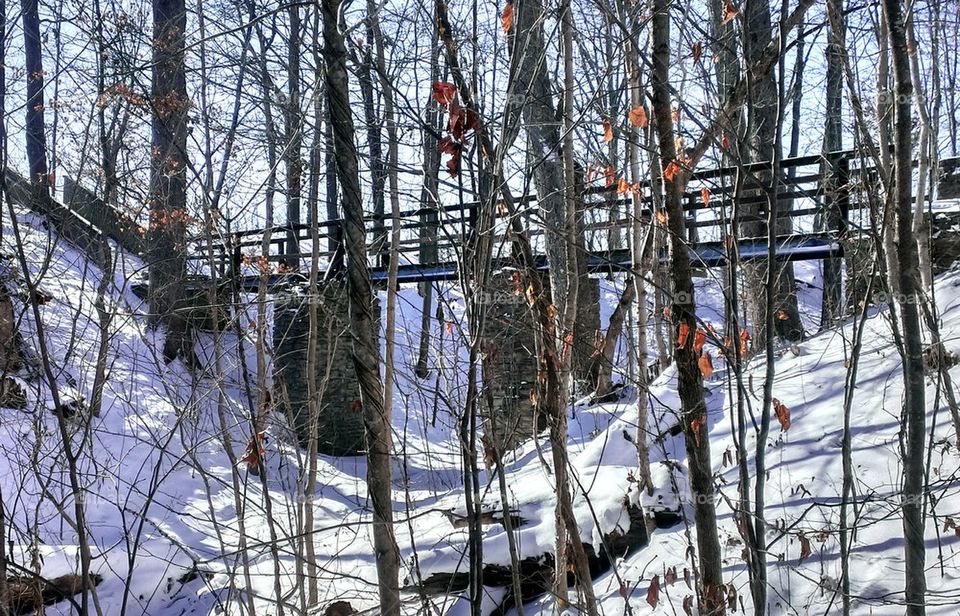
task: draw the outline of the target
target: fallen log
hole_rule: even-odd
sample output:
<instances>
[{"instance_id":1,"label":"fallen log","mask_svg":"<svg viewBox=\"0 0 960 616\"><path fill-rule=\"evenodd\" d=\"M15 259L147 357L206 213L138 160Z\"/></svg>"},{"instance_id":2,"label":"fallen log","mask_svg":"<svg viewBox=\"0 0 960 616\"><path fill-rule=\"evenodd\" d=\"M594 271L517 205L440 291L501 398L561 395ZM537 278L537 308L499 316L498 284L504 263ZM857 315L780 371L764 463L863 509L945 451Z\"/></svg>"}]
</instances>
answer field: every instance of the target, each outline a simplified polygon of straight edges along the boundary
<instances>
[{"instance_id":1,"label":"fallen log","mask_svg":"<svg viewBox=\"0 0 960 616\"><path fill-rule=\"evenodd\" d=\"M102 580L101 575L93 574L88 577L86 585L82 583L80 574L67 574L49 580L35 577L21 576L11 576L7 578L7 600L6 613L18 616L38 611L41 606L48 606L70 599L84 590L88 590L98 585Z\"/></svg>"},{"instance_id":2,"label":"fallen log","mask_svg":"<svg viewBox=\"0 0 960 616\"><path fill-rule=\"evenodd\" d=\"M599 552L590 543L584 543L590 569L589 576L590 582L609 570L616 559L628 556L646 545L649 540L647 520L640 505L630 505L626 508L630 525L626 531L616 529L605 535ZM530 602L551 590L555 567L555 560L552 552L523 558L519 561L520 595L523 603ZM433 573L419 584L409 584L403 587L404 591L433 595L453 594L469 588L469 573L462 571ZM507 590L503 600L488 616L504 616L516 605L511 566L498 564L484 564L483 569L483 585L490 587L502 587ZM575 570L567 572L568 586L579 584Z\"/></svg>"},{"instance_id":3,"label":"fallen log","mask_svg":"<svg viewBox=\"0 0 960 616\"><path fill-rule=\"evenodd\" d=\"M454 528L465 528L469 526L469 520L468 516L455 513L453 510L445 510L441 512L450 522ZM504 517L501 512L495 511L481 512L480 521L481 525L499 524L503 525ZM526 524L527 520L511 510L510 515L512 528L517 528Z\"/></svg>"}]
</instances>

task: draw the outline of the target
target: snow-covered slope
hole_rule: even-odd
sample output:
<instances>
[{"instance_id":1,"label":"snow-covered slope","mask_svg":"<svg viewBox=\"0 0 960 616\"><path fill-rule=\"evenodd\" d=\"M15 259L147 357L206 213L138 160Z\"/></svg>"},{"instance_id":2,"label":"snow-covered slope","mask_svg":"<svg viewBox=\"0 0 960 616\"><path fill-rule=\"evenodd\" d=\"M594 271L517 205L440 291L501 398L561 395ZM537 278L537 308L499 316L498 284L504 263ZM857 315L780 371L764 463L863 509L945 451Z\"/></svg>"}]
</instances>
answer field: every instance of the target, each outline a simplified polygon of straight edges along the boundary
<instances>
[{"instance_id":1,"label":"snow-covered slope","mask_svg":"<svg viewBox=\"0 0 960 616\"><path fill-rule=\"evenodd\" d=\"M273 614L276 573L287 605L299 605L302 588L295 584L303 507L302 472L307 463L290 441L280 417L268 425L266 482L233 464L228 449L241 456L250 435L248 400L232 334L220 340L223 379L212 370L197 377L159 360L139 302L126 288L141 265L127 257L109 277L104 305L111 316L106 345L107 371L101 414L91 420L89 434L74 434L95 572L104 577L95 594L103 614L207 614L223 608L238 614L251 598L260 614ZM787 433L774 428L768 446L767 507L771 613L818 614L838 610L840 458L843 389L852 328L849 324L799 344L799 356L787 351L777 362L774 395L792 410L793 425ZM411 366L419 324L417 292L405 289L401 297L400 345L403 350L394 412L396 532L407 579L465 567L465 530L453 527L444 512L464 509L459 446L451 412L462 395L463 349L449 336L435 349L443 364L425 384L414 379ZM857 500L851 562L855 614L902 613L902 529L898 510L900 362L883 312L868 318L852 415ZM27 411L0 409L0 483L16 562L29 568L38 558L45 578L77 569L77 534L72 528L74 509L56 417L47 409L52 392L38 379L24 381L32 399ZM102 323L96 306L101 272L25 215L20 224L33 274L53 300L40 307L43 333L61 392L92 399ZM364 610L376 609L376 584L363 459L319 457L313 509L321 606L341 598ZM599 546L600 535L627 524L625 502L637 501L635 447L625 435L635 436L636 391L617 403L572 408L570 446L576 480L583 490L574 503L584 539ZM649 544L594 582L605 614L625 613L627 601L636 613L678 614L689 591L682 578L695 528L682 524L654 532ZM944 528L947 517L960 520L960 464L947 409L934 410L935 387L929 387L931 435L930 492L937 505L927 524L931 614L954 614L960 597L959 537ZM726 579L749 602L742 546L727 500L737 499L737 468L731 465L733 390L720 369L708 383L709 430L721 499L719 506ZM517 536L523 556L553 551L553 478L541 460L549 460L549 444L541 441L541 452L530 442L507 460L508 500L527 521ZM682 436L650 439L657 493L641 498L648 508L677 506L687 493ZM960 351L960 275L948 274L936 286L947 348ZM673 370L666 371L652 387L654 433L673 424L677 402ZM509 563L506 534L497 524L486 527L485 562ZM656 610L645 602L650 579L674 566L679 581L663 587ZM483 472L483 504L499 509L500 497L494 474ZM452 597L434 599L435 610L462 613L466 602ZM5 219L0 253L13 254L13 231ZM525 613L551 613L554 603L545 597L528 606ZM25 337L36 345L37 325L28 313L22 324ZM758 366L748 380L759 397L763 376ZM412 593L404 604L411 615L422 606ZM713 304L708 283L701 287L705 308ZM500 600L502 589L490 589L489 606ZM214 358L214 341L205 338L206 356ZM456 297L451 292L449 305L456 320ZM252 354L252 331L243 347ZM805 541L812 553L800 558ZM448 396L438 403L434 388Z\"/></svg>"}]
</instances>

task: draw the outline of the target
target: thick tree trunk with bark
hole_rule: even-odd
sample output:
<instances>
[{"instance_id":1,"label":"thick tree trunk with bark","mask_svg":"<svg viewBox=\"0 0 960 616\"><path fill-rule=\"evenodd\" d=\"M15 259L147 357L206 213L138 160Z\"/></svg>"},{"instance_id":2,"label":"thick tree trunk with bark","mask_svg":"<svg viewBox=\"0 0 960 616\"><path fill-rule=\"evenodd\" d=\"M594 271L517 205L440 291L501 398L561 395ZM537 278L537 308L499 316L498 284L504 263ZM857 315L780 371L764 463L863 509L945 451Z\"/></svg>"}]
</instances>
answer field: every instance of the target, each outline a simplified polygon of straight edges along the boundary
<instances>
[{"instance_id":1,"label":"thick tree trunk with bark","mask_svg":"<svg viewBox=\"0 0 960 616\"><path fill-rule=\"evenodd\" d=\"M572 220L568 220L564 186L563 163L561 157L561 126L553 100L553 89L548 71L546 49L543 26L545 12L542 0L517 0L514 4L516 37L513 42L512 55L512 73L515 80L513 105L520 106L525 130L531 150L532 173L545 228L545 241L549 270L551 296L561 316L566 313L567 302L574 300L570 291L571 281L577 275L575 253L573 260L568 256L572 249L569 240Z\"/></svg>"},{"instance_id":2,"label":"thick tree trunk with bark","mask_svg":"<svg viewBox=\"0 0 960 616\"><path fill-rule=\"evenodd\" d=\"M724 610L721 552L718 533L706 411L702 378L698 365L698 357L693 348L692 334L697 328L692 274L685 239L685 222L681 199L682 183L687 175L679 172L672 181L665 181L665 203L670 234L669 261L673 287L672 322L677 327L686 327L690 333L684 345L676 345L673 351L678 373L678 391L681 401L681 419L684 430L695 521L699 562L699 595L706 614L723 614ZM661 164L665 168L677 160L669 83L670 51L670 0L655 0L652 21L653 40L651 77L653 110L659 142Z\"/></svg>"},{"instance_id":3,"label":"thick tree trunk with bark","mask_svg":"<svg viewBox=\"0 0 960 616\"><path fill-rule=\"evenodd\" d=\"M287 98L284 110L286 141L284 152L284 160L286 164L286 219L288 225L300 224L301 212L302 165L301 152L303 139L300 100L300 87L301 75L300 66L301 44L301 19L299 6L295 4L288 9L290 30L288 43L287 78ZM300 250L296 232L292 229L288 231L285 247L286 256L283 262L288 269L295 271L299 270Z\"/></svg>"},{"instance_id":4,"label":"thick tree trunk with bark","mask_svg":"<svg viewBox=\"0 0 960 616\"><path fill-rule=\"evenodd\" d=\"M22 0L21 5L24 36L24 51L27 86L26 119L25 133L30 185L36 199L45 199L49 194L49 183L44 114L44 75L43 71L38 0Z\"/></svg>"},{"instance_id":5,"label":"thick tree trunk with bark","mask_svg":"<svg viewBox=\"0 0 960 616\"><path fill-rule=\"evenodd\" d=\"M169 362L178 357L187 364L196 363L189 323L176 309L183 295L186 251L185 241L187 220L186 195L188 112L192 104L186 93L185 61L185 43L186 13L184 0L153 0L153 59L151 101L153 115L152 124L149 240L150 244L149 265L151 321L154 325L162 324L168 327L162 355Z\"/></svg>"},{"instance_id":6,"label":"thick tree trunk with bark","mask_svg":"<svg viewBox=\"0 0 960 616\"><path fill-rule=\"evenodd\" d=\"M798 309L793 268L791 263L772 263L766 261L744 265L747 293L746 302L749 323L753 328L752 334L754 349L764 348L767 335L774 335L793 341L801 339L804 333ZM773 161L773 150L777 141L777 91L772 71L752 80L747 98L747 158L751 161ZM757 63L773 41L769 1L745 2L744 55L749 66ZM747 220L740 224L740 238L750 237L759 238L768 236L768 230L756 205L764 201L756 199L754 205L744 206L742 214ZM770 307L763 299L768 267L776 268L775 303ZM791 218L780 214L776 232L780 235L790 234ZM786 317L773 319L776 332L767 332L768 310ZM771 173L780 173L777 168L769 172L757 173L757 177L764 186L770 184ZM788 202L776 205L782 209Z\"/></svg>"},{"instance_id":7,"label":"thick tree trunk with bark","mask_svg":"<svg viewBox=\"0 0 960 616\"><path fill-rule=\"evenodd\" d=\"M907 40L907 18L900 0L884 0L884 11L889 29L895 98L893 107L894 117L893 201L896 209L896 244L899 270L887 274L898 278L901 296L894 298L899 305L903 344L903 370L905 393L903 412L904 427L902 504L905 560L905 593L908 616L923 616L925 612L926 581L924 568L925 556L924 533L925 413L925 388L922 351L923 343L918 306L923 294L920 287L918 250L912 227L913 202L912 183L912 107L913 87L910 68L910 53Z\"/></svg>"},{"instance_id":8,"label":"thick tree trunk with bark","mask_svg":"<svg viewBox=\"0 0 960 616\"><path fill-rule=\"evenodd\" d=\"M324 42L327 97L333 131L335 157L344 210L344 240L346 245L348 282L354 362L360 384L362 409L365 427L368 463L367 479L373 513L373 537L380 595L380 613L384 616L399 616L399 553L394 539L391 479L391 462L392 446L389 411L384 408L383 387L379 371L380 359L372 313L374 299L366 258L366 245L359 171L346 65L347 54L342 33L338 27L341 0L323 0Z\"/></svg>"},{"instance_id":9,"label":"thick tree trunk with bark","mask_svg":"<svg viewBox=\"0 0 960 616\"><path fill-rule=\"evenodd\" d=\"M826 108L823 146L825 209L817 218L817 231L835 231L841 225L841 213L837 207L840 197L842 177L839 159L827 155L843 150L842 104L843 100L843 76L842 51L845 44L845 22L843 10L843 0L827 0L827 10L833 13L829 21L830 25L826 54L827 64L826 87ZM831 257L823 261L823 289L820 322L821 328L829 326L841 315L841 257Z\"/></svg>"}]
</instances>

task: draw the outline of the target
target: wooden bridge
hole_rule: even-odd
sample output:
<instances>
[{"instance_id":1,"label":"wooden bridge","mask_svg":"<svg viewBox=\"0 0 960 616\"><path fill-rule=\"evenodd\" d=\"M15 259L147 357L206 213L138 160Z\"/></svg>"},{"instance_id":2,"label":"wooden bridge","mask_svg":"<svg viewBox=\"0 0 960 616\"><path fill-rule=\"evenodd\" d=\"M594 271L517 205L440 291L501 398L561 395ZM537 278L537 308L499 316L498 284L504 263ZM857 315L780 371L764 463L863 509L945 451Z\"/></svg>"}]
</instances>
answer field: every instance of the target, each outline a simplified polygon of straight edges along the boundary
<instances>
[{"instance_id":1,"label":"wooden bridge","mask_svg":"<svg viewBox=\"0 0 960 616\"><path fill-rule=\"evenodd\" d=\"M845 234L869 227L869 194L878 195L878 171L856 150L783 159L777 169L777 200L791 233L776 236L776 257L783 262L841 257ZM772 166L765 162L694 172L683 192L689 256L695 268L709 268L726 264L733 255L744 262L767 258L766 207ZM306 279L301 268L281 267L312 253L312 225L290 224L266 229L252 229L190 240L188 260L191 287L206 287L210 278L254 292L264 283L272 291ZM473 202L405 210L400 216L401 238L398 271L399 283L425 282L457 279L460 255L478 215L479 203ZM8 170L5 183L13 199L34 208L52 222L65 237L98 261L107 237L128 251L143 255L145 230L128 217L102 203L96 196L68 180L65 190L65 205L50 199L38 209L23 178ZM633 191L618 190L619 181L607 182L601 173L600 186L588 185L583 194L584 261L590 273L630 272L635 260L627 240L635 219ZM367 217L367 238L373 282L386 283L391 217ZM321 278L343 267L340 219L319 222ZM548 268L543 239L544 231L534 196L526 195L516 199L515 208L529 234L539 269ZM510 250L507 213L502 209L497 215L494 268L516 265ZM960 197L960 159L942 159L941 197ZM649 181L635 186L639 199L641 224L649 224L656 218ZM762 232L754 237L741 237L733 231L735 213L740 228L751 224ZM816 231L818 215L833 222L832 228ZM269 232L267 255L263 254L264 236Z\"/></svg>"},{"instance_id":2,"label":"wooden bridge","mask_svg":"<svg viewBox=\"0 0 960 616\"><path fill-rule=\"evenodd\" d=\"M777 260L792 261L837 257L843 255L842 239L849 229L868 223L866 192L873 189L878 181L876 170L851 150L822 156L814 155L782 160L778 168L777 195L782 219L788 219L794 232L776 237ZM771 163L754 163L736 167L720 168L693 173L683 194L690 259L696 268L711 268L727 263L734 248L740 262L767 258L767 235L740 238L731 246L724 245L733 223L735 201L739 207L738 224L751 223L764 228ZM206 279L213 272L218 280L238 282L244 290L255 291L265 282L270 290L305 278L305 273L284 266L311 252L312 227L308 224L290 224L271 228L240 231L216 238L213 242L196 239L189 259L193 272ZM399 283L425 282L457 279L459 256L478 215L478 202L411 209L400 214L401 237L398 273ZM634 198L630 189L625 193L615 180L610 187L600 173L602 186L586 187L583 208L584 257L588 271L606 273L631 271L634 261L627 235L634 222ZM391 231L390 217L367 217L367 243L370 248L371 277L375 283L386 283L388 266L387 239ZM321 243L320 278L342 267L340 220L318 221L317 230ZM517 198L515 208L531 238L539 269L547 269L543 238L544 231L533 195ZM507 213L502 210L497 215L494 269L517 264L510 254ZM640 192L641 224L649 224L655 217L649 181L635 187ZM832 228L817 233L814 218L821 215L836 222ZM833 191L824 190L824 175L831 170L836 174ZM264 238L269 230L268 255L263 255ZM267 259L269 274L256 267Z\"/></svg>"}]
</instances>

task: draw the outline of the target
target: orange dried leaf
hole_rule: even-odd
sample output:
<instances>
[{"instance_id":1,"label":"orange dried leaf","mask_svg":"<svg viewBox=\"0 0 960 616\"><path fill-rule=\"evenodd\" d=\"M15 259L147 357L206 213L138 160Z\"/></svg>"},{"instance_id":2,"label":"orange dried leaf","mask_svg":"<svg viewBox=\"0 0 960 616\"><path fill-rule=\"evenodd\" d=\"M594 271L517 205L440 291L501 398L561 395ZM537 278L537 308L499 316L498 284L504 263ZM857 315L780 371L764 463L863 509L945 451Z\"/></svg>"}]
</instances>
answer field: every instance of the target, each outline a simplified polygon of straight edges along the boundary
<instances>
[{"instance_id":1,"label":"orange dried leaf","mask_svg":"<svg viewBox=\"0 0 960 616\"><path fill-rule=\"evenodd\" d=\"M712 375L714 371L711 354L707 352L701 355L698 361L698 366L704 379L709 379Z\"/></svg>"},{"instance_id":2,"label":"orange dried leaf","mask_svg":"<svg viewBox=\"0 0 960 616\"><path fill-rule=\"evenodd\" d=\"M615 172L612 166L607 166L604 171L605 187L609 188L613 186L616 180Z\"/></svg>"},{"instance_id":3,"label":"orange dried leaf","mask_svg":"<svg viewBox=\"0 0 960 616\"><path fill-rule=\"evenodd\" d=\"M702 329L698 327L695 333L694 344L694 352L700 355L707 339L706 332Z\"/></svg>"},{"instance_id":4,"label":"orange dried leaf","mask_svg":"<svg viewBox=\"0 0 960 616\"><path fill-rule=\"evenodd\" d=\"M678 164L674 161L671 161L664 171L664 177L669 181L673 181L675 177L681 170Z\"/></svg>"},{"instance_id":5,"label":"orange dried leaf","mask_svg":"<svg viewBox=\"0 0 960 616\"><path fill-rule=\"evenodd\" d=\"M695 63L699 63L702 56L702 44L699 40L692 45L692 51L693 59Z\"/></svg>"},{"instance_id":6,"label":"orange dried leaf","mask_svg":"<svg viewBox=\"0 0 960 616\"><path fill-rule=\"evenodd\" d=\"M702 417L698 417L691 420L690 425L690 431L693 435L696 443L699 447L701 441L701 437L700 435L702 427L704 423L704 419Z\"/></svg>"},{"instance_id":7,"label":"orange dried leaf","mask_svg":"<svg viewBox=\"0 0 960 616\"><path fill-rule=\"evenodd\" d=\"M783 431L788 431L791 426L791 420L790 411L788 407L775 398L773 398L772 401L774 408L774 413L776 418L780 424Z\"/></svg>"},{"instance_id":8,"label":"orange dried leaf","mask_svg":"<svg viewBox=\"0 0 960 616\"><path fill-rule=\"evenodd\" d=\"M667 213L663 210L658 210L655 215L658 223L665 226L667 223Z\"/></svg>"},{"instance_id":9,"label":"orange dried leaf","mask_svg":"<svg viewBox=\"0 0 960 616\"><path fill-rule=\"evenodd\" d=\"M625 178L621 178L618 183L617 193L622 195L627 193L629 190L629 185Z\"/></svg>"},{"instance_id":10,"label":"orange dried leaf","mask_svg":"<svg viewBox=\"0 0 960 616\"><path fill-rule=\"evenodd\" d=\"M721 141L721 148L725 151L729 150L730 144L728 135L724 134Z\"/></svg>"},{"instance_id":11,"label":"orange dried leaf","mask_svg":"<svg viewBox=\"0 0 960 616\"><path fill-rule=\"evenodd\" d=\"M529 283L525 291L525 296L529 305L532 306L536 303L536 297L533 285Z\"/></svg>"},{"instance_id":12,"label":"orange dried leaf","mask_svg":"<svg viewBox=\"0 0 960 616\"><path fill-rule=\"evenodd\" d=\"M613 129L611 122L607 119L603 119L603 128L604 132L602 140L604 143L608 143L614 139Z\"/></svg>"},{"instance_id":13,"label":"orange dried leaf","mask_svg":"<svg viewBox=\"0 0 960 616\"><path fill-rule=\"evenodd\" d=\"M778 310L776 314L778 319L784 321L789 320L789 315L783 310Z\"/></svg>"},{"instance_id":14,"label":"orange dried leaf","mask_svg":"<svg viewBox=\"0 0 960 616\"><path fill-rule=\"evenodd\" d=\"M631 125L642 129L648 127L648 120L647 113L643 105L632 108L628 115L628 119Z\"/></svg>"},{"instance_id":15,"label":"orange dried leaf","mask_svg":"<svg viewBox=\"0 0 960 616\"><path fill-rule=\"evenodd\" d=\"M447 321L446 324L446 330L448 334L452 334L453 332L453 321Z\"/></svg>"},{"instance_id":16,"label":"orange dried leaf","mask_svg":"<svg viewBox=\"0 0 960 616\"><path fill-rule=\"evenodd\" d=\"M504 33L508 33L511 29L513 24L513 3L507 3L503 11L501 20L502 26Z\"/></svg>"},{"instance_id":17,"label":"orange dried leaf","mask_svg":"<svg viewBox=\"0 0 960 616\"><path fill-rule=\"evenodd\" d=\"M704 206L709 206L710 199L711 195L709 188L705 187L701 187L701 198Z\"/></svg>"},{"instance_id":18,"label":"orange dried leaf","mask_svg":"<svg viewBox=\"0 0 960 616\"><path fill-rule=\"evenodd\" d=\"M679 326L677 341L678 348L684 348L687 340L689 336L690 326L685 322L681 322Z\"/></svg>"},{"instance_id":19,"label":"orange dried leaf","mask_svg":"<svg viewBox=\"0 0 960 616\"><path fill-rule=\"evenodd\" d=\"M723 0L723 17L721 21L721 25L725 25L733 19L735 18L738 13L736 9L730 0Z\"/></svg>"}]
</instances>

